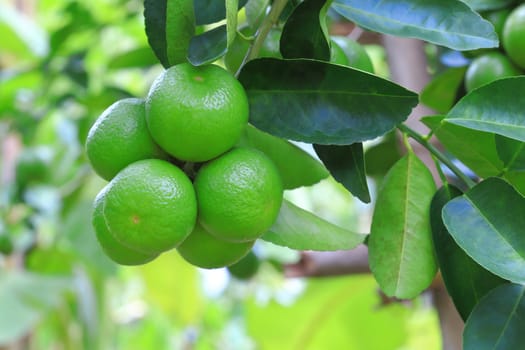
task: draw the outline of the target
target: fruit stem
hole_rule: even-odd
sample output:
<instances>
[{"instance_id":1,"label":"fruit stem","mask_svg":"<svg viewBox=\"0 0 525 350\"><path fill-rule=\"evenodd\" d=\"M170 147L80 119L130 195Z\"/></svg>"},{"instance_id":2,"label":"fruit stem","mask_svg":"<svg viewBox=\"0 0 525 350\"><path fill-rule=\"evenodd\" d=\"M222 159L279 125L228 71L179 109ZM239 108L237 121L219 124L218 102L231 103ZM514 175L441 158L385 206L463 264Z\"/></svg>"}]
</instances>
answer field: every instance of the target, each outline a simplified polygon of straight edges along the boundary
<instances>
[{"instance_id":1,"label":"fruit stem","mask_svg":"<svg viewBox=\"0 0 525 350\"><path fill-rule=\"evenodd\" d=\"M288 0L274 0L270 10L268 14L263 21L258 29L254 40L235 75L237 78L244 64L258 56L260 51L267 36L271 29L279 20L279 18L286 5L288 2Z\"/></svg>"},{"instance_id":2,"label":"fruit stem","mask_svg":"<svg viewBox=\"0 0 525 350\"><path fill-rule=\"evenodd\" d=\"M412 138L424 147L433 155L446 166L460 179L471 189L476 183L461 171L449 158L435 147L429 142L424 137L414 130L410 128L404 124L399 124L397 127L400 131Z\"/></svg>"}]
</instances>

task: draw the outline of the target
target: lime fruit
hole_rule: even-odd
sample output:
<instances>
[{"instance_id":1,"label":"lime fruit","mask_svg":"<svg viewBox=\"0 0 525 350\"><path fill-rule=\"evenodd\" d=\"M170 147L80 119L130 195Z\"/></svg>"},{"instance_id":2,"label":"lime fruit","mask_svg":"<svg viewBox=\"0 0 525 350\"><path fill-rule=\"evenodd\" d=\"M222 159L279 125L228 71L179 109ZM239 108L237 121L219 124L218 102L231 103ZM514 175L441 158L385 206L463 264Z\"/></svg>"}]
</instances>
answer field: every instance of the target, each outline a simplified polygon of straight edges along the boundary
<instances>
[{"instance_id":1,"label":"lime fruit","mask_svg":"<svg viewBox=\"0 0 525 350\"><path fill-rule=\"evenodd\" d=\"M508 16L504 25L502 39L503 46L507 54L514 63L521 68L525 70L525 4L522 4L514 9Z\"/></svg>"},{"instance_id":2,"label":"lime fruit","mask_svg":"<svg viewBox=\"0 0 525 350\"><path fill-rule=\"evenodd\" d=\"M110 259L119 264L124 265L137 265L144 264L156 258L159 254L144 253L127 247L117 241L109 231L103 213L105 197L109 186L105 186L99 193L95 199L92 219L92 223L95 230L96 236L99 243L103 250Z\"/></svg>"},{"instance_id":3,"label":"lime fruit","mask_svg":"<svg viewBox=\"0 0 525 350\"><path fill-rule=\"evenodd\" d=\"M349 61L344 51L335 41L331 40L330 51L331 51L331 55L330 62L342 65L346 65L347 66L349 65Z\"/></svg>"},{"instance_id":4,"label":"lime fruit","mask_svg":"<svg viewBox=\"0 0 525 350\"><path fill-rule=\"evenodd\" d=\"M365 49L356 41L346 37L342 36L332 36L331 39L334 42L344 51L348 60L348 66L362 70L367 72L374 73L374 70L372 62Z\"/></svg>"},{"instance_id":5,"label":"lime fruit","mask_svg":"<svg viewBox=\"0 0 525 350\"><path fill-rule=\"evenodd\" d=\"M202 162L216 157L230 149L238 140L248 121L248 101L242 85L227 71L215 65L206 65L195 67L188 63L183 63L169 68L158 77L153 84L146 99L146 118L149 129L156 142L171 155L182 160L196 162Z\"/></svg>"},{"instance_id":6,"label":"lime fruit","mask_svg":"<svg viewBox=\"0 0 525 350\"><path fill-rule=\"evenodd\" d=\"M210 269L224 267L232 264L238 261L246 255L252 248L254 241L242 242L231 242L220 239L207 232L201 225L197 224L192 233L176 249L186 261L198 267Z\"/></svg>"},{"instance_id":7,"label":"lime fruit","mask_svg":"<svg viewBox=\"0 0 525 350\"><path fill-rule=\"evenodd\" d=\"M156 254L176 247L189 235L195 226L197 214L197 206L195 194L191 181L182 170L168 162L156 159L149 159L135 162L123 169L108 185L103 212L107 227L112 236L119 242L131 249L150 254Z\"/></svg>"},{"instance_id":8,"label":"lime fruit","mask_svg":"<svg viewBox=\"0 0 525 350\"><path fill-rule=\"evenodd\" d=\"M121 170L128 165L139 160L153 158L167 158L167 154L155 143L150 135L146 125L144 100L133 98L129 98L115 102L103 112L89 131L86 143L86 152L89 160L95 172L103 178L109 181Z\"/></svg>"},{"instance_id":9,"label":"lime fruit","mask_svg":"<svg viewBox=\"0 0 525 350\"><path fill-rule=\"evenodd\" d=\"M257 272L260 264L259 260L255 254L251 250L247 255L237 262L227 267L230 274L234 277L238 279L245 280L252 278Z\"/></svg>"},{"instance_id":10,"label":"lime fruit","mask_svg":"<svg viewBox=\"0 0 525 350\"><path fill-rule=\"evenodd\" d=\"M498 79L511 76L519 75L520 72L504 54L494 51L496 52L491 52L478 57L471 62L465 74L465 87L468 92L474 89Z\"/></svg>"},{"instance_id":11,"label":"lime fruit","mask_svg":"<svg viewBox=\"0 0 525 350\"><path fill-rule=\"evenodd\" d=\"M277 168L265 154L257 150L249 148L236 148L204 165L197 174L194 184L196 190L199 213L199 221L207 231L221 239L238 242L243 241L253 241L269 229L276 219L281 205L283 193L283 186Z\"/></svg>"}]
</instances>

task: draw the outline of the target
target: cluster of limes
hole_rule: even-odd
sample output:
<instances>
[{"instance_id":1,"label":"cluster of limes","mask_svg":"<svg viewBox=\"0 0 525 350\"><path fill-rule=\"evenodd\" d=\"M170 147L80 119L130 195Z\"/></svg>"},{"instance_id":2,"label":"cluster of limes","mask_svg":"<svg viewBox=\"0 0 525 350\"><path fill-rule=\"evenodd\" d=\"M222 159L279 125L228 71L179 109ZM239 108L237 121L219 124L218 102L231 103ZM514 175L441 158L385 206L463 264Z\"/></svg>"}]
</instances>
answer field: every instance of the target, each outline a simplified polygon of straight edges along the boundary
<instances>
[{"instance_id":1,"label":"cluster of limes","mask_svg":"<svg viewBox=\"0 0 525 350\"><path fill-rule=\"evenodd\" d=\"M525 69L525 3L518 6L492 11L483 14L483 16L493 24L500 41L500 49L490 51L480 50L473 53L478 54L471 62L468 67L465 77L465 85L467 92L498 79L522 74Z\"/></svg>"},{"instance_id":2,"label":"cluster of limes","mask_svg":"<svg viewBox=\"0 0 525 350\"><path fill-rule=\"evenodd\" d=\"M87 155L95 171L109 182L96 197L94 205L93 224L99 242L106 254L117 263L131 265L147 263L163 252L176 248L183 258L194 265L205 268L216 268L234 264L249 253L255 241L272 226L277 217L282 200L283 188L278 170L269 158L259 150L235 146L248 123L248 100L242 85L227 71L215 65L192 66L187 62L166 69L153 83L145 100L132 98L118 101L105 110L92 127L88 135L86 146Z\"/></svg>"}]
</instances>

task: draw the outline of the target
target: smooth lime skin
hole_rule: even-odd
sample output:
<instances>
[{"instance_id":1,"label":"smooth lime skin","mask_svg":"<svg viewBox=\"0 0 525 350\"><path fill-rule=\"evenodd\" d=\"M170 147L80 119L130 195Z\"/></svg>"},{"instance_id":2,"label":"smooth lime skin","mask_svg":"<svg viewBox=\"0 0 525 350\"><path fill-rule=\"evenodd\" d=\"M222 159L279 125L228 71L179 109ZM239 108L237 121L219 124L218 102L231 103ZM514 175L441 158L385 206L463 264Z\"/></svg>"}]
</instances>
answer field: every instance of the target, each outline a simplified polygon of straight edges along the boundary
<instances>
[{"instance_id":1,"label":"smooth lime skin","mask_svg":"<svg viewBox=\"0 0 525 350\"><path fill-rule=\"evenodd\" d=\"M253 246L254 241L242 242L231 242L220 239L210 234L200 225L196 225L195 229L177 249L183 258L188 262L198 267L210 269L228 266L235 263L248 254Z\"/></svg>"},{"instance_id":2,"label":"smooth lime skin","mask_svg":"<svg viewBox=\"0 0 525 350\"><path fill-rule=\"evenodd\" d=\"M151 261L156 258L159 254L150 254L141 252L127 247L118 242L109 231L103 213L104 202L108 187L106 185L95 198L93 209L92 224L95 230L96 237L101 247L107 256L116 263L123 265L140 265Z\"/></svg>"},{"instance_id":3,"label":"smooth lime skin","mask_svg":"<svg viewBox=\"0 0 525 350\"><path fill-rule=\"evenodd\" d=\"M516 68L508 58L500 52L494 51L475 58L470 64L465 75L465 86L468 93L474 89L498 79L511 76L519 75L520 71Z\"/></svg>"},{"instance_id":4,"label":"smooth lime skin","mask_svg":"<svg viewBox=\"0 0 525 350\"><path fill-rule=\"evenodd\" d=\"M103 213L109 230L115 239L131 249L151 254L163 252L176 247L190 234L196 224L197 208L195 193L191 182L184 172L170 163L162 160L150 159L133 163L121 171L108 185Z\"/></svg>"},{"instance_id":5,"label":"smooth lime skin","mask_svg":"<svg viewBox=\"0 0 525 350\"><path fill-rule=\"evenodd\" d=\"M105 110L90 129L86 142L86 153L93 168L98 175L109 181L121 170L128 165L139 160L153 158L165 159L169 156L154 142L147 128L145 116L145 100L134 98L128 98L117 101Z\"/></svg>"},{"instance_id":6,"label":"smooth lime skin","mask_svg":"<svg viewBox=\"0 0 525 350\"><path fill-rule=\"evenodd\" d=\"M265 154L257 150L249 148L236 148L204 165L197 174L194 184L196 190L199 213L199 221L207 231L221 239L238 242L255 240L268 230L276 220L282 202L283 190L282 181L276 167Z\"/></svg>"},{"instance_id":7,"label":"smooth lime skin","mask_svg":"<svg viewBox=\"0 0 525 350\"><path fill-rule=\"evenodd\" d=\"M525 70L525 4L522 4L514 9L508 16L504 24L502 38L503 47L510 58L516 65Z\"/></svg>"},{"instance_id":8,"label":"smooth lime skin","mask_svg":"<svg viewBox=\"0 0 525 350\"><path fill-rule=\"evenodd\" d=\"M169 68L158 77L152 85L146 100L146 118L149 130L157 143L171 155L181 160L196 162L203 162L216 157L233 147L239 138L248 121L249 110L247 97L242 86L229 72L215 65L206 65L195 67L188 63L183 63Z\"/></svg>"}]
</instances>

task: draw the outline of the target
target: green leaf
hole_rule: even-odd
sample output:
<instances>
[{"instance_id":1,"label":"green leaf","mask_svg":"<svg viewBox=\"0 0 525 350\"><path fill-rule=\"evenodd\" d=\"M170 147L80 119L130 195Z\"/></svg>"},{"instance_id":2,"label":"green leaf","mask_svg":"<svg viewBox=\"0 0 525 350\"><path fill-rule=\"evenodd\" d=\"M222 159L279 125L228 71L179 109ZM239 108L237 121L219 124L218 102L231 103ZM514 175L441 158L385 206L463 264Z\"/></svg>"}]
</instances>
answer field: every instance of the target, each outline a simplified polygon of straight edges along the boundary
<instances>
[{"instance_id":1,"label":"green leaf","mask_svg":"<svg viewBox=\"0 0 525 350\"><path fill-rule=\"evenodd\" d=\"M525 171L525 142L522 142L499 135L496 135L495 139L497 151L500 158L503 162L506 171Z\"/></svg>"},{"instance_id":2,"label":"green leaf","mask_svg":"<svg viewBox=\"0 0 525 350\"><path fill-rule=\"evenodd\" d=\"M283 60L272 58L263 58L250 61L242 68L239 79L246 89L250 105L250 120L253 125L262 130L283 138L311 143L344 145L360 142L380 136L387 132L406 119L411 110L417 103L417 95L396 84L370 74L347 67L314 60L298 59Z\"/></svg>"},{"instance_id":3,"label":"green leaf","mask_svg":"<svg viewBox=\"0 0 525 350\"><path fill-rule=\"evenodd\" d=\"M518 193L511 185L499 178L489 178L478 184L463 195L448 202L443 209L443 221L448 230L460 247L479 264L496 275L513 282L525 283L525 237L522 232L525 225L525 198Z\"/></svg>"},{"instance_id":4,"label":"green leaf","mask_svg":"<svg viewBox=\"0 0 525 350\"><path fill-rule=\"evenodd\" d=\"M525 142L525 118L523 118L523 112L525 109L525 99L521 98L516 98L515 93L521 91L525 91L525 76L518 76L509 78L500 79L492 82L472 91L460 100L452 110L446 115L446 120L451 123L476 130L494 133Z\"/></svg>"},{"instance_id":5,"label":"green leaf","mask_svg":"<svg viewBox=\"0 0 525 350\"><path fill-rule=\"evenodd\" d=\"M525 341L525 334L523 331L525 328L525 286L513 284L506 284L497 288L484 297L474 309L466 323L463 335L463 345L465 350L501 350L522 349Z\"/></svg>"},{"instance_id":6,"label":"green leaf","mask_svg":"<svg viewBox=\"0 0 525 350\"><path fill-rule=\"evenodd\" d=\"M269 5L270 1L268 0L250 0L246 5L245 9L246 17L249 26L252 30L256 30L260 25L266 14L266 11Z\"/></svg>"},{"instance_id":7,"label":"green leaf","mask_svg":"<svg viewBox=\"0 0 525 350\"><path fill-rule=\"evenodd\" d=\"M401 298L413 298L429 286L435 276L437 269L433 248L429 218L430 204L436 189L433 178L429 170L415 154L410 152L394 165L386 176L379 191L371 225L371 233L368 241L370 268L381 288L386 295Z\"/></svg>"},{"instance_id":8,"label":"green leaf","mask_svg":"<svg viewBox=\"0 0 525 350\"><path fill-rule=\"evenodd\" d=\"M432 230L432 236L441 274L447 290L463 320L466 320L474 307L484 295L499 285L506 282L506 281L487 271L471 259L456 243L444 225L441 217L442 209L447 202L454 198L462 195L462 191L451 185L447 185L442 187L437 191L432 200L430 212L430 219Z\"/></svg>"},{"instance_id":9,"label":"green leaf","mask_svg":"<svg viewBox=\"0 0 525 350\"><path fill-rule=\"evenodd\" d=\"M194 10L195 8L196 25L203 25L218 22L226 18L226 6L224 0L193 0ZM247 2L247 0L238 0L238 9L241 9Z\"/></svg>"},{"instance_id":10,"label":"green leaf","mask_svg":"<svg viewBox=\"0 0 525 350\"><path fill-rule=\"evenodd\" d=\"M393 131L384 136L382 140L377 144L371 146L364 151L366 174L369 176L381 178L385 176L390 168L402 157L399 148L399 143L395 132Z\"/></svg>"},{"instance_id":11,"label":"green leaf","mask_svg":"<svg viewBox=\"0 0 525 350\"><path fill-rule=\"evenodd\" d=\"M433 109L439 113L447 113L456 101L459 89L461 88L466 70L466 67L461 67L459 68L450 68L434 78L424 89L421 94L421 101L427 106Z\"/></svg>"},{"instance_id":12,"label":"green leaf","mask_svg":"<svg viewBox=\"0 0 525 350\"><path fill-rule=\"evenodd\" d=\"M296 7L284 25L280 43L280 49L284 58L311 58L326 61L330 61L331 54L328 34L326 30L326 12L331 2L326 0L305 0Z\"/></svg>"},{"instance_id":13,"label":"green leaf","mask_svg":"<svg viewBox=\"0 0 525 350\"><path fill-rule=\"evenodd\" d=\"M309 212L304 210L285 200L283 200L282 206L276 221L269 231L262 236L263 240L279 245L298 250L308 250L327 251L352 249L364 242L366 235L352 232L328 222Z\"/></svg>"},{"instance_id":14,"label":"green leaf","mask_svg":"<svg viewBox=\"0 0 525 350\"><path fill-rule=\"evenodd\" d=\"M188 59L193 65L201 65L213 62L224 55L227 50L227 29L226 25L222 25L193 37L191 40L189 48Z\"/></svg>"},{"instance_id":15,"label":"green leaf","mask_svg":"<svg viewBox=\"0 0 525 350\"><path fill-rule=\"evenodd\" d=\"M506 7L507 7L512 4L513 4L514 0L461 0L465 3L470 6L473 10L478 11L483 11L499 9Z\"/></svg>"},{"instance_id":16,"label":"green leaf","mask_svg":"<svg viewBox=\"0 0 525 350\"><path fill-rule=\"evenodd\" d=\"M509 171L511 172L506 172L504 175L505 180L506 180L511 184L512 184L517 191L523 196L525 196L525 171Z\"/></svg>"},{"instance_id":17,"label":"green leaf","mask_svg":"<svg viewBox=\"0 0 525 350\"><path fill-rule=\"evenodd\" d=\"M503 165L497 153L494 134L470 129L449 123L443 116L432 116L422 118L422 121L434 131L434 134L444 147L448 151L479 176L483 178L497 175L501 173Z\"/></svg>"},{"instance_id":18,"label":"green leaf","mask_svg":"<svg viewBox=\"0 0 525 350\"><path fill-rule=\"evenodd\" d=\"M166 68L186 61L191 38L193 37L195 30L195 15L192 0L180 0L176 1L160 0L145 0L144 5L145 29L149 44L162 65Z\"/></svg>"},{"instance_id":19,"label":"green leaf","mask_svg":"<svg viewBox=\"0 0 525 350\"><path fill-rule=\"evenodd\" d=\"M240 138L239 145L257 148L268 156L278 168L285 189L293 189L302 186L310 186L329 176L327 169L317 160L300 148L286 140L277 137L261 131L249 124Z\"/></svg>"},{"instance_id":20,"label":"green leaf","mask_svg":"<svg viewBox=\"0 0 525 350\"><path fill-rule=\"evenodd\" d=\"M237 30L237 17L239 1L237 0L226 0L225 4L226 8L226 16L227 38L227 47L229 48L233 42L235 38Z\"/></svg>"},{"instance_id":21,"label":"green leaf","mask_svg":"<svg viewBox=\"0 0 525 350\"><path fill-rule=\"evenodd\" d=\"M314 149L319 157L335 179L342 184L345 188L362 201L366 203L370 203L370 195L366 178L364 157L363 152L363 147L362 143L357 143L350 145L339 146L331 145L314 145Z\"/></svg>"},{"instance_id":22,"label":"green leaf","mask_svg":"<svg viewBox=\"0 0 525 350\"><path fill-rule=\"evenodd\" d=\"M113 69L140 68L144 67L148 67L154 65L158 62L150 47L140 47L131 50L127 52L123 53L112 58L108 65L108 68Z\"/></svg>"},{"instance_id":23,"label":"green leaf","mask_svg":"<svg viewBox=\"0 0 525 350\"><path fill-rule=\"evenodd\" d=\"M367 1L353 0L334 0L333 9L351 21L366 29L396 36L417 38L436 44L458 50L470 50L480 48L490 48L499 46L498 39L492 25L462 2L458 0L371 0Z\"/></svg>"}]
</instances>

